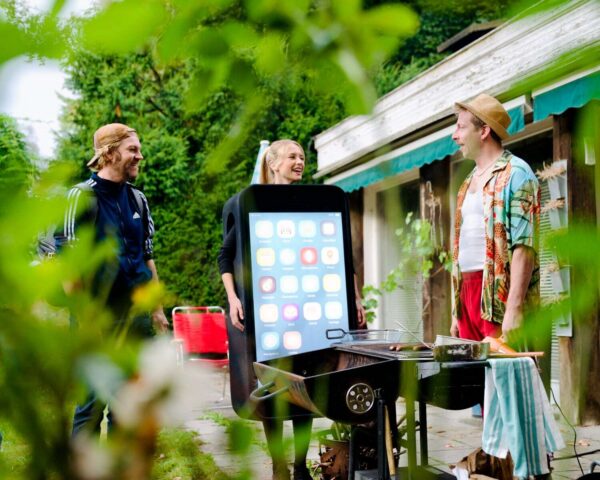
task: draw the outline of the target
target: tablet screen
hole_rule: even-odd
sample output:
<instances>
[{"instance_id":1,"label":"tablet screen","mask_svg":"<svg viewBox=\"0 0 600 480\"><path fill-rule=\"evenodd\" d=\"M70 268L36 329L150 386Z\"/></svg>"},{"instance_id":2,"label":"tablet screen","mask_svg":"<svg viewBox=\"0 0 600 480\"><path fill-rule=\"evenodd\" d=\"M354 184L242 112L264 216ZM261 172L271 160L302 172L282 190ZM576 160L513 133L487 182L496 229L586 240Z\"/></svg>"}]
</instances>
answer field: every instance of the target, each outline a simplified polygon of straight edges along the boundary
<instances>
[{"instance_id":1,"label":"tablet screen","mask_svg":"<svg viewBox=\"0 0 600 480\"><path fill-rule=\"evenodd\" d=\"M265 360L329 347L332 341L326 339L326 330L332 328L349 329L342 217L340 212L251 212L249 218L256 352L257 361Z\"/></svg>"}]
</instances>

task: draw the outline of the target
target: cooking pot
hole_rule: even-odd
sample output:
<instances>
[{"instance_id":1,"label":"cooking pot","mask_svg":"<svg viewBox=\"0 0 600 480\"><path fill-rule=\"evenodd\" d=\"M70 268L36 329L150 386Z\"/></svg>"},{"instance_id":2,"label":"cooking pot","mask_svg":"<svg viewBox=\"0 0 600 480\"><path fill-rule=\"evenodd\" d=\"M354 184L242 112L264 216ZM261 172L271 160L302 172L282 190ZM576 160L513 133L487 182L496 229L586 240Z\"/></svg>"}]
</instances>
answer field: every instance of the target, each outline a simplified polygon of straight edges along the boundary
<instances>
[{"instance_id":1,"label":"cooking pot","mask_svg":"<svg viewBox=\"0 0 600 480\"><path fill-rule=\"evenodd\" d=\"M433 347L433 357L437 362L470 361L475 360L482 361L487 359L490 349L490 344L471 340L445 336L437 334L435 343Z\"/></svg>"},{"instance_id":2,"label":"cooking pot","mask_svg":"<svg viewBox=\"0 0 600 480\"><path fill-rule=\"evenodd\" d=\"M476 343L459 343L452 345L434 345L433 350L433 356L436 361L441 362L463 361L478 360L480 361L488 359L490 345L487 343L478 342Z\"/></svg>"}]
</instances>

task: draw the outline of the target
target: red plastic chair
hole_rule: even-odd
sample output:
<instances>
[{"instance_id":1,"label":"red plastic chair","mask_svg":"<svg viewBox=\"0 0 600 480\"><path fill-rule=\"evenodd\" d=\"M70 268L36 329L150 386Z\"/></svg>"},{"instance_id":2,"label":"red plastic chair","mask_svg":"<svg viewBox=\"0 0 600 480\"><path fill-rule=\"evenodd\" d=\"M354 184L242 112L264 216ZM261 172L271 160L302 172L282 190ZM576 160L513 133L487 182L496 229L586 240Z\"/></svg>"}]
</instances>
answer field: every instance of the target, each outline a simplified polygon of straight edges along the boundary
<instances>
[{"instance_id":1,"label":"red plastic chair","mask_svg":"<svg viewBox=\"0 0 600 480\"><path fill-rule=\"evenodd\" d=\"M223 308L218 306L197 307L191 306L180 306L174 308L172 313L174 337L183 341L184 352L189 358L193 358L219 366L224 366L228 364L228 342L226 326L225 312Z\"/></svg>"},{"instance_id":2,"label":"red plastic chair","mask_svg":"<svg viewBox=\"0 0 600 480\"><path fill-rule=\"evenodd\" d=\"M226 377L228 370L229 361L228 352L228 341L225 312L223 308L218 306L179 306L172 310L173 331L175 340L183 341L184 356L190 361L196 361L204 363L216 368L222 368L224 373L221 401L225 396Z\"/></svg>"}]
</instances>

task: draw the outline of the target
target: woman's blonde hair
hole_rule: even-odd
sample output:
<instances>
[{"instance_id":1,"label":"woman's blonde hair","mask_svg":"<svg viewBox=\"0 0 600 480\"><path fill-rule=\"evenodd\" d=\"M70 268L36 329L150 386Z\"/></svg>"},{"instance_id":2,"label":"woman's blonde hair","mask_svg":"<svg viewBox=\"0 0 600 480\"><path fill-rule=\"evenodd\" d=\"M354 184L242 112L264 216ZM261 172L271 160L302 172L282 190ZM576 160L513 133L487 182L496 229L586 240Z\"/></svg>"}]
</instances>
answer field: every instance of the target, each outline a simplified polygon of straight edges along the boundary
<instances>
[{"instance_id":1,"label":"woman's blonde hair","mask_svg":"<svg viewBox=\"0 0 600 480\"><path fill-rule=\"evenodd\" d=\"M274 172L273 170L279 160L280 162L281 160L280 156L287 147L291 144L298 146L304 155L304 151L302 147L298 142L288 139L282 139L274 142L266 149L261 158L259 180L259 184L274 184Z\"/></svg>"}]
</instances>

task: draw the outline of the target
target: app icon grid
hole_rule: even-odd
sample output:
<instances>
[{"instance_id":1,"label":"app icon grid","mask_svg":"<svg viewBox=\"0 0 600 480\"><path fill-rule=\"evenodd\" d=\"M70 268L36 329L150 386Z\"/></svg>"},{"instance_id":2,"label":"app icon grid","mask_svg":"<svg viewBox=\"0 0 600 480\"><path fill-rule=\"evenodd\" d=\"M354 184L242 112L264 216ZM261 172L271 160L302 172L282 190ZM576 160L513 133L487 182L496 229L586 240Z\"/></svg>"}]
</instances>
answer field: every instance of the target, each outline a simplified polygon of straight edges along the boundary
<instances>
[{"instance_id":1,"label":"app icon grid","mask_svg":"<svg viewBox=\"0 0 600 480\"><path fill-rule=\"evenodd\" d=\"M257 360L260 361L329 347L332 341L326 338L326 330L332 328L348 329L348 309L347 305L342 222L341 214L336 212L251 212L249 216L254 315Z\"/></svg>"}]
</instances>

